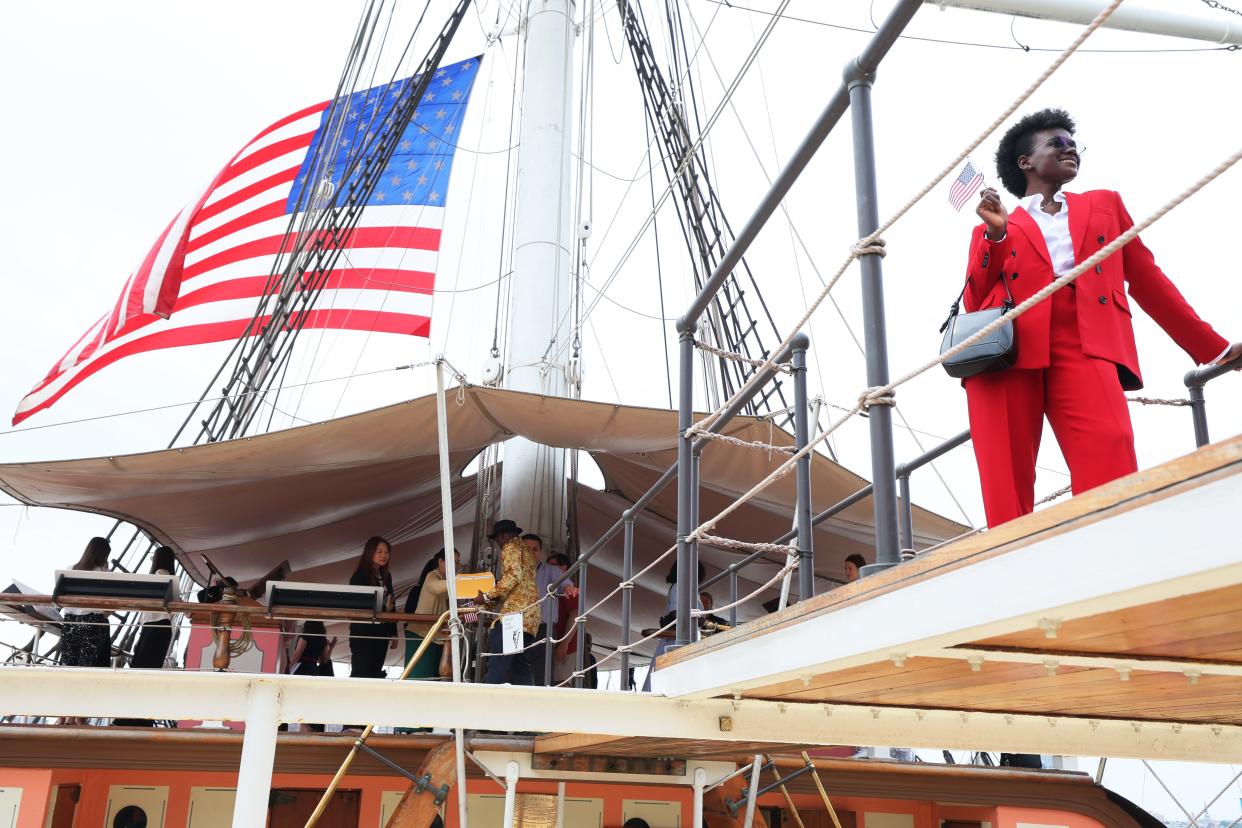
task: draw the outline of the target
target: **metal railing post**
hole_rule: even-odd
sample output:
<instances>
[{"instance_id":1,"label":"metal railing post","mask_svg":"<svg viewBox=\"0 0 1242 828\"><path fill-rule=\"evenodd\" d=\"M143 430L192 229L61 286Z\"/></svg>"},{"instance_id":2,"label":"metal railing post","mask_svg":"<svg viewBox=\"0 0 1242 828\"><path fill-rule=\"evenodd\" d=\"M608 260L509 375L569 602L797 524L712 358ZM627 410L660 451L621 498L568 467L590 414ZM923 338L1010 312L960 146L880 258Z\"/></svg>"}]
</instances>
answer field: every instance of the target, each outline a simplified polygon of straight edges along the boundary
<instances>
[{"instance_id":1,"label":"metal railing post","mask_svg":"<svg viewBox=\"0 0 1242 828\"><path fill-rule=\"evenodd\" d=\"M1206 404L1203 385L1199 384L1188 385L1188 393L1193 423L1196 447L1207 445L1210 441L1206 411Z\"/></svg>"},{"instance_id":2,"label":"metal railing post","mask_svg":"<svg viewBox=\"0 0 1242 828\"><path fill-rule=\"evenodd\" d=\"M702 453L706 445L701 444L692 446L691 453L691 510L690 515L691 527L697 528L701 524L700 473ZM700 608L700 598L701 586L699 581L700 549L698 541L692 541L690 545L691 567L686 578L691 582L691 609ZM698 621L691 619L692 640L699 640Z\"/></svg>"},{"instance_id":3,"label":"metal railing post","mask_svg":"<svg viewBox=\"0 0 1242 828\"><path fill-rule=\"evenodd\" d=\"M694 571L693 550L687 538L692 530L691 517L693 492L692 463L692 439L687 433L693 422L693 385L694 331L692 324L688 329L681 330L679 336L679 398L677 476L678 489L677 506L677 548L676 555L677 577L675 588L676 617L674 647L691 643L693 626L691 611L695 605L694 580L690 575Z\"/></svg>"},{"instance_id":4,"label":"metal railing post","mask_svg":"<svg viewBox=\"0 0 1242 828\"><path fill-rule=\"evenodd\" d=\"M585 669L587 652L585 616L583 610L588 604L587 589L588 583L589 563L583 562L580 568L580 577L578 586L579 594L578 603L580 620L575 622L577 628L575 636L577 643L575 657L575 671L580 673ZM574 677L573 686L580 689L584 686L584 675L578 675Z\"/></svg>"},{"instance_id":5,"label":"metal railing post","mask_svg":"<svg viewBox=\"0 0 1242 828\"><path fill-rule=\"evenodd\" d=\"M862 574L867 575L900 563L891 405L876 405L869 409L869 422L876 546L876 562L863 568ZM844 79L848 88L853 135L854 166L859 237L867 237L879 227L879 217L871 97L874 68L865 68L856 58L845 68ZM860 256L867 382L869 387L886 386L889 378L881 257L873 252Z\"/></svg>"},{"instance_id":6,"label":"metal railing post","mask_svg":"<svg viewBox=\"0 0 1242 828\"><path fill-rule=\"evenodd\" d=\"M738 573L736 564L732 564L728 567L729 587L729 601L730 605L729 614L729 622L731 627L737 627L737 608L736 603L738 599Z\"/></svg>"},{"instance_id":7,"label":"metal railing post","mask_svg":"<svg viewBox=\"0 0 1242 828\"><path fill-rule=\"evenodd\" d=\"M797 492L796 511L797 544L799 563L799 600L806 600L814 596L814 566L813 537L811 525L811 496L810 457L809 453L796 462L796 486ZM794 387L794 417L795 445L798 450L805 448L810 441L810 430L807 388L807 362L806 358L809 339L805 333L799 333L792 340L792 367Z\"/></svg>"},{"instance_id":8,"label":"metal railing post","mask_svg":"<svg viewBox=\"0 0 1242 828\"><path fill-rule=\"evenodd\" d=\"M1226 363L1206 365L1188 371L1184 376L1184 383L1188 391L1197 447L1202 447L1210 442L1204 392L1204 387L1206 383L1231 371L1242 370L1242 357L1238 357Z\"/></svg>"},{"instance_id":9,"label":"metal railing post","mask_svg":"<svg viewBox=\"0 0 1242 828\"><path fill-rule=\"evenodd\" d=\"M899 489L899 505L900 513L899 536L900 550L913 550L912 508L910 478L911 470L903 466L898 471L897 478Z\"/></svg>"},{"instance_id":10,"label":"metal railing post","mask_svg":"<svg viewBox=\"0 0 1242 828\"><path fill-rule=\"evenodd\" d=\"M555 646L552 641L554 637L554 628L545 624L544 629L545 634L542 646L543 658L543 663L542 667L543 675L543 686L552 686L554 652ZM545 598L542 600L557 600L554 598Z\"/></svg>"},{"instance_id":11,"label":"metal railing post","mask_svg":"<svg viewBox=\"0 0 1242 828\"><path fill-rule=\"evenodd\" d=\"M631 628L633 587L622 590L621 623L620 686L623 691L631 691L630 672L630 653L628 649L631 641ZM626 509L623 516L624 522L624 538L622 572L622 582L628 582L633 576L634 512Z\"/></svg>"}]
</instances>

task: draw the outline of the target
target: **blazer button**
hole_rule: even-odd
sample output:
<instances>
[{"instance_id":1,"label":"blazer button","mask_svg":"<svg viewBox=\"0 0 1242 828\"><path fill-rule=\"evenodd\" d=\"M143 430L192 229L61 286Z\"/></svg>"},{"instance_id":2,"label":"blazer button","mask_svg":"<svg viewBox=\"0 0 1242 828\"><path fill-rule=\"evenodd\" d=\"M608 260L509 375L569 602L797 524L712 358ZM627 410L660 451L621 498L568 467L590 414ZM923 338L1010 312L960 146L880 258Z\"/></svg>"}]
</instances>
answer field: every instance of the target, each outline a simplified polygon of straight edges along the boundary
<instances>
[{"instance_id":1,"label":"blazer button","mask_svg":"<svg viewBox=\"0 0 1242 828\"><path fill-rule=\"evenodd\" d=\"M1019 273L1016 272L1011 275L1011 281L1015 281L1019 278Z\"/></svg>"},{"instance_id":2,"label":"blazer button","mask_svg":"<svg viewBox=\"0 0 1242 828\"><path fill-rule=\"evenodd\" d=\"M1016 258L1016 250L1011 250L1011 256L1012 258Z\"/></svg>"},{"instance_id":3,"label":"blazer button","mask_svg":"<svg viewBox=\"0 0 1242 828\"><path fill-rule=\"evenodd\" d=\"M1102 273L1102 265L1096 265L1095 268L1095 272L1098 274Z\"/></svg>"},{"instance_id":4,"label":"blazer button","mask_svg":"<svg viewBox=\"0 0 1242 828\"><path fill-rule=\"evenodd\" d=\"M1099 299L1099 303L1103 305L1108 303L1108 299L1104 296L1100 296Z\"/></svg>"},{"instance_id":5,"label":"blazer button","mask_svg":"<svg viewBox=\"0 0 1242 828\"><path fill-rule=\"evenodd\" d=\"M1099 235L1096 241L1100 244L1104 244L1105 242L1105 236L1103 235Z\"/></svg>"}]
</instances>

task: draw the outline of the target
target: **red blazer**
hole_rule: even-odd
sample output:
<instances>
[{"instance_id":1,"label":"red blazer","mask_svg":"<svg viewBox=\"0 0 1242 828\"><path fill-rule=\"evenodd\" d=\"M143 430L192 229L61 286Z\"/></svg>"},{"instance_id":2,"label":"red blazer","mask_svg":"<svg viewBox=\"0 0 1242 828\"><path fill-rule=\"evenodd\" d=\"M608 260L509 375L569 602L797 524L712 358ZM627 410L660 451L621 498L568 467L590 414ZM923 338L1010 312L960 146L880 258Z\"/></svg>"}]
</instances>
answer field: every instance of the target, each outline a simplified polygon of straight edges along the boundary
<instances>
[{"instance_id":1,"label":"red blazer","mask_svg":"<svg viewBox=\"0 0 1242 828\"><path fill-rule=\"evenodd\" d=\"M1142 384L1126 289L1144 311L1198 363L1210 362L1230 344L1197 315L1157 264L1149 250L1138 237L1064 289L1075 293L1080 334L1085 354L1115 362L1124 390L1138 390ZM1049 252L1038 224L1021 206L1010 214L1006 238L998 243L987 240L983 223L974 229L971 241L964 304L967 311L999 306L1007 296L1000 279L1007 281L1016 303L1020 303L1054 280ZM1081 262L1134 225L1118 193L1098 189L1081 194L1065 193L1070 232L1076 261ZM1044 300L1015 321L1018 356L1015 369L1048 368L1052 302Z\"/></svg>"}]
</instances>

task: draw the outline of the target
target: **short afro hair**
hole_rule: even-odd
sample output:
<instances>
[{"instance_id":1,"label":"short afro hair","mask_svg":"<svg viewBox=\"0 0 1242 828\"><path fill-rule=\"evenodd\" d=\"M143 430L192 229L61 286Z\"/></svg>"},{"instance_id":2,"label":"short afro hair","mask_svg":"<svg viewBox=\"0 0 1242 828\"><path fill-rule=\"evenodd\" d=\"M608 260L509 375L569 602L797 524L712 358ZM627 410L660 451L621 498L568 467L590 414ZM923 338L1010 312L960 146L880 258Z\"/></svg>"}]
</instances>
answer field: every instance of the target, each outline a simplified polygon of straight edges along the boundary
<instances>
[{"instance_id":1,"label":"short afro hair","mask_svg":"<svg viewBox=\"0 0 1242 828\"><path fill-rule=\"evenodd\" d=\"M1026 176L1018 165L1018 157L1029 154L1034 149L1031 145L1033 136L1040 131L1061 128L1072 134L1076 132L1076 124L1067 111L1060 109L1045 109L1027 115L1012 126L1002 137L995 156L998 176L1005 189L1015 196L1020 198L1026 195Z\"/></svg>"}]
</instances>

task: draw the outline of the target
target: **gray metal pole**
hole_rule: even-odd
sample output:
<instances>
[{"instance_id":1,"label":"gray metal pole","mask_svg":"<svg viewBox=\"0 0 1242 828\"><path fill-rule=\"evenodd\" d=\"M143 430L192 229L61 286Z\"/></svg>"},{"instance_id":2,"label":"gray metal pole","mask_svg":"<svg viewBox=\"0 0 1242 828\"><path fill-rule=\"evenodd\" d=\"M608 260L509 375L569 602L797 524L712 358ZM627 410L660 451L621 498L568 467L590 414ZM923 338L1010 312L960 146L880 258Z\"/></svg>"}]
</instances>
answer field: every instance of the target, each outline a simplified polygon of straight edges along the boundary
<instances>
[{"instance_id":1,"label":"gray metal pole","mask_svg":"<svg viewBox=\"0 0 1242 828\"><path fill-rule=\"evenodd\" d=\"M687 538L692 530L692 506L694 483L692 473L692 439L686 434L693 423L693 372L694 350L693 326L679 333L679 400L677 474L678 489L677 506L677 550L676 555L677 577L675 589L676 622L673 647L685 645L693 642L691 610L694 606L695 578L690 576L694 570L693 551Z\"/></svg>"},{"instance_id":2,"label":"gray metal pole","mask_svg":"<svg viewBox=\"0 0 1242 828\"><path fill-rule=\"evenodd\" d=\"M1206 404L1203 385L1192 385L1187 388L1193 421L1196 447L1206 446L1210 441L1206 411Z\"/></svg>"},{"instance_id":3,"label":"gray metal pole","mask_svg":"<svg viewBox=\"0 0 1242 828\"><path fill-rule=\"evenodd\" d=\"M691 528L697 528L701 522L700 474L702 453L705 446L701 445L694 445L691 450ZM691 592L692 598L691 608L696 609L700 607L700 598L701 586L699 581L700 555L700 547L696 540L690 544L692 566L687 576L692 584ZM698 640L698 622L691 619L692 640Z\"/></svg>"},{"instance_id":4,"label":"gray metal pole","mask_svg":"<svg viewBox=\"0 0 1242 828\"><path fill-rule=\"evenodd\" d=\"M876 542L876 562L862 569L863 576L899 564L897 504L891 406L873 406L869 412L869 422ZM875 70L865 70L856 59L847 65L844 76L849 92L853 132L855 180L859 236L864 237L876 230L879 224L875 155L871 102L871 87ZM860 258L868 387L887 385L889 379L881 259L878 254L866 254Z\"/></svg>"},{"instance_id":5,"label":"gray metal pole","mask_svg":"<svg viewBox=\"0 0 1242 828\"><path fill-rule=\"evenodd\" d=\"M899 541L901 549L913 549L912 509L910 481L910 472L906 471L898 474L900 505L900 532Z\"/></svg>"},{"instance_id":6,"label":"gray metal pole","mask_svg":"<svg viewBox=\"0 0 1242 828\"><path fill-rule=\"evenodd\" d=\"M811 525L811 494L810 459L809 454L796 461L796 487L797 491L796 512L797 544L799 563L799 599L804 601L814 596L814 569L813 536ZM795 444L799 451L808 444L810 427L807 392L807 364L806 355L810 340L805 333L798 333L791 342L794 391L794 408Z\"/></svg>"},{"instance_id":7,"label":"gray metal pole","mask_svg":"<svg viewBox=\"0 0 1242 828\"><path fill-rule=\"evenodd\" d=\"M737 627L737 608L736 603L738 599L738 573L736 565L730 565L727 571L729 579L729 601L730 605L729 616L729 622L731 627Z\"/></svg>"},{"instance_id":8,"label":"gray metal pole","mask_svg":"<svg viewBox=\"0 0 1242 828\"><path fill-rule=\"evenodd\" d=\"M542 668L543 672L543 686L552 686L553 666L553 659L555 646L552 642L554 635L554 628L545 624L544 629L545 635L542 647L542 651L544 655ZM556 600L556 598L548 598L544 600ZM547 617L547 613L544 613L544 617Z\"/></svg>"},{"instance_id":9,"label":"gray metal pole","mask_svg":"<svg viewBox=\"0 0 1242 828\"><path fill-rule=\"evenodd\" d=\"M588 607L587 585L589 568L589 564L585 563L580 568L579 596L578 600L579 614L582 620L576 622L576 663L575 670L580 673L585 668L587 651L586 638L585 617L582 613L583 608ZM582 688L584 684L584 676L578 675L574 678L573 687Z\"/></svg>"},{"instance_id":10,"label":"gray metal pole","mask_svg":"<svg viewBox=\"0 0 1242 828\"><path fill-rule=\"evenodd\" d=\"M631 690L630 677L630 654L628 649L631 639L632 599L633 587L622 590L621 605L621 625L620 686L623 691ZM623 515L624 523L624 540L622 570L622 580L628 582L633 576L634 514L633 510L626 510Z\"/></svg>"}]
</instances>

